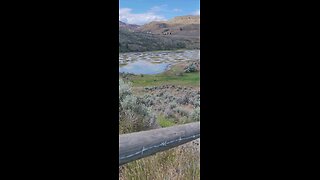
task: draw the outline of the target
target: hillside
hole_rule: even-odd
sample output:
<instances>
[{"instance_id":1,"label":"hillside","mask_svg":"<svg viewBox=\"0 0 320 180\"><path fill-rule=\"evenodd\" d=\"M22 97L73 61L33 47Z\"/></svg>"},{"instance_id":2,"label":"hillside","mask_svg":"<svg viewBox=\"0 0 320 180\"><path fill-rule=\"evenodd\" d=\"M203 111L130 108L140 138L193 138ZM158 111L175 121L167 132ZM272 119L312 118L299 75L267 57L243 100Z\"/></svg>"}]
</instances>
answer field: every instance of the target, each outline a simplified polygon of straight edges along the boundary
<instances>
[{"instance_id":1,"label":"hillside","mask_svg":"<svg viewBox=\"0 0 320 180\"><path fill-rule=\"evenodd\" d=\"M134 24L128 24L121 21L119 21L119 29L124 30L132 31L133 32L138 28L141 26Z\"/></svg>"},{"instance_id":2,"label":"hillside","mask_svg":"<svg viewBox=\"0 0 320 180\"><path fill-rule=\"evenodd\" d=\"M137 52L146 51L164 50L185 49L199 49L199 42L193 39L179 38L163 36L164 35L157 35L138 32L132 32L125 30L119 30L119 51L122 52L128 52L139 51Z\"/></svg>"},{"instance_id":3,"label":"hillside","mask_svg":"<svg viewBox=\"0 0 320 180\"><path fill-rule=\"evenodd\" d=\"M140 32L145 32L153 34L159 34L178 37L180 36L189 37L200 38L200 16L179 16L167 21L157 21L151 22L142 26L136 29Z\"/></svg>"},{"instance_id":4,"label":"hillside","mask_svg":"<svg viewBox=\"0 0 320 180\"><path fill-rule=\"evenodd\" d=\"M129 24L119 21L119 51L122 52L145 51L166 50L183 49L200 49L200 16L179 16L167 21L155 21L141 26L137 25Z\"/></svg>"}]
</instances>

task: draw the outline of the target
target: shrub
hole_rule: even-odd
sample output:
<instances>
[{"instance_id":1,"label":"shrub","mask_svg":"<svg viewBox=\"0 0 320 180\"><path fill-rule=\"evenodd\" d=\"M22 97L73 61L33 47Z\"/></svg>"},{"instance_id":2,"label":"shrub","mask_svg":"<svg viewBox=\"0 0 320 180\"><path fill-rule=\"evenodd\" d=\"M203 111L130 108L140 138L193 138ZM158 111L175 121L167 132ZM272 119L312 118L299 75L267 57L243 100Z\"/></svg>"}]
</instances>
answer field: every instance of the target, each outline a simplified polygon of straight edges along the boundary
<instances>
[{"instance_id":1,"label":"shrub","mask_svg":"<svg viewBox=\"0 0 320 180\"><path fill-rule=\"evenodd\" d=\"M197 95L192 94L194 95L191 96L189 96L193 98L189 98L189 103L193 105L195 107L200 107L200 95L196 94Z\"/></svg>"},{"instance_id":2,"label":"shrub","mask_svg":"<svg viewBox=\"0 0 320 180\"><path fill-rule=\"evenodd\" d=\"M190 115L190 119L193 121L200 121L200 107L198 107L195 109L194 110Z\"/></svg>"},{"instance_id":3,"label":"shrub","mask_svg":"<svg viewBox=\"0 0 320 180\"><path fill-rule=\"evenodd\" d=\"M119 79L119 101L121 102L126 96L131 95L131 83L127 82L129 83L125 83L122 79Z\"/></svg>"},{"instance_id":4,"label":"shrub","mask_svg":"<svg viewBox=\"0 0 320 180\"><path fill-rule=\"evenodd\" d=\"M200 99L197 99L194 101L193 102L194 107L197 107L195 108L200 107Z\"/></svg>"},{"instance_id":5,"label":"shrub","mask_svg":"<svg viewBox=\"0 0 320 180\"><path fill-rule=\"evenodd\" d=\"M168 108L166 108L164 112L165 119L166 118L174 118L175 116L174 115L174 111L172 109Z\"/></svg>"},{"instance_id":6,"label":"shrub","mask_svg":"<svg viewBox=\"0 0 320 180\"><path fill-rule=\"evenodd\" d=\"M196 72L198 71L196 65L193 63L190 64L184 68L184 71L185 73Z\"/></svg>"},{"instance_id":7,"label":"shrub","mask_svg":"<svg viewBox=\"0 0 320 180\"><path fill-rule=\"evenodd\" d=\"M121 79L119 79L119 132L122 133L126 133L140 131L149 129L157 127L156 120L155 116L151 113L150 109L145 106L142 102L140 98L135 97L131 92L131 89L130 84L126 83Z\"/></svg>"},{"instance_id":8,"label":"shrub","mask_svg":"<svg viewBox=\"0 0 320 180\"><path fill-rule=\"evenodd\" d=\"M189 97L186 95L182 96L181 98L177 99L177 103L182 104L188 104L189 100Z\"/></svg>"},{"instance_id":9,"label":"shrub","mask_svg":"<svg viewBox=\"0 0 320 180\"><path fill-rule=\"evenodd\" d=\"M189 116L189 112L186 110L180 107L178 107L174 109L175 112L179 114L179 115L183 117L184 115L184 117L188 117Z\"/></svg>"},{"instance_id":10,"label":"shrub","mask_svg":"<svg viewBox=\"0 0 320 180\"><path fill-rule=\"evenodd\" d=\"M175 101L174 101L170 103L169 106L170 109L173 109L177 107L177 105Z\"/></svg>"}]
</instances>

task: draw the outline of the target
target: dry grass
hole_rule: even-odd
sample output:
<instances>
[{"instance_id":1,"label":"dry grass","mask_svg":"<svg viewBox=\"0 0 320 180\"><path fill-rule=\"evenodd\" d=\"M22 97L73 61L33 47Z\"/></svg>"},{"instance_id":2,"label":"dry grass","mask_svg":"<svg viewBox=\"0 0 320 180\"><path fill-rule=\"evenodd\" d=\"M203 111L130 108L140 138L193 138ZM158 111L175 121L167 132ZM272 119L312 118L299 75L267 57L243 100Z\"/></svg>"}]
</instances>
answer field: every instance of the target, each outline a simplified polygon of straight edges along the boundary
<instances>
[{"instance_id":1,"label":"dry grass","mask_svg":"<svg viewBox=\"0 0 320 180\"><path fill-rule=\"evenodd\" d=\"M139 160L134 161L120 167L119 170L119 180L148 180L150 179L155 180L181 180L179 179L189 180L200 179L200 153L192 146L192 142L185 145L174 148Z\"/></svg>"},{"instance_id":2,"label":"dry grass","mask_svg":"<svg viewBox=\"0 0 320 180\"><path fill-rule=\"evenodd\" d=\"M164 180L168 179L173 180L189 180L200 179L200 149L195 148L198 147L193 144L194 140L184 145L138 160L129 163L119 167L119 180ZM199 88L199 72L195 73L186 73L182 76L176 76L177 71L182 71L182 66L173 66L169 72L164 73L161 75L155 75L135 76L128 78L133 81L133 87L138 92L134 92L141 96L147 93L144 88L157 85L170 84L185 87L191 86L193 88ZM125 133L129 133L136 131L144 130L136 127L132 121L119 121L119 128L120 134ZM173 124L169 119L164 117L155 110L153 109L157 116L159 124L163 127L172 126ZM185 91L188 91L184 88L182 88L174 94L176 98ZM175 122L181 125L184 121L183 118L187 119L187 117L179 117L179 122ZM157 99L153 101L159 109L160 103ZM158 92L160 93L163 91L167 92L171 89L164 89ZM187 95L189 98L194 96ZM180 106L178 102L176 106Z\"/></svg>"}]
</instances>

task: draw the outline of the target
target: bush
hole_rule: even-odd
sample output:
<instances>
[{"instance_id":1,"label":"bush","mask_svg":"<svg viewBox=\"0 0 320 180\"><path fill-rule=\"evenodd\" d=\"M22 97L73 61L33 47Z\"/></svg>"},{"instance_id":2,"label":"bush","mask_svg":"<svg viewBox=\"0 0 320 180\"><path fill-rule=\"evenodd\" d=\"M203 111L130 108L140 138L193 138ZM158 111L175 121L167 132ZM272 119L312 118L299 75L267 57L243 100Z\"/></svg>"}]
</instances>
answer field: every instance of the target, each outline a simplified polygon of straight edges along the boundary
<instances>
[{"instance_id":1,"label":"bush","mask_svg":"<svg viewBox=\"0 0 320 180\"><path fill-rule=\"evenodd\" d=\"M178 107L173 110L181 116L184 117L188 117L189 116L189 112L186 110L180 107Z\"/></svg>"},{"instance_id":2,"label":"bush","mask_svg":"<svg viewBox=\"0 0 320 180\"><path fill-rule=\"evenodd\" d=\"M185 66L184 71L185 73L196 72L198 71L196 65L193 63L189 64L186 68Z\"/></svg>"},{"instance_id":3,"label":"bush","mask_svg":"<svg viewBox=\"0 0 320 180\"><path fill-rule=\"evenodd\" d=\"M189 102L189 97L186 95L182 96L181 98L177 99L177 103L180 104L185 105L183 104L188 104Z\"/></svg>"},{"instance_id":4,"label":"bush","mask_svg":"<svg viewBox=\"0 0 320 180\"><path fill-rule=\"evenodd\" d=\"M131 92L131 89L130 84L126 83L121 79L119 79L119 130L120 134L133 132L145 130L157 127L156 119L154 115L151 113L150 109L146 107L143 103L140 98L135 97Z\"/></svg>"},{"instance_id":5,"label":"bush","mask_svg":"<svg viewBox=\"0 0 320 180\"><path fill-rule=\"evenodd\" d=\"M194 107L200 107L200 101L201 100L197 99L193 102Z\"/></svg>"},{"instance_id":6,"label":"bush","mask_svg":"<svg viewBox=\"0 0 320 180\"><path fill-rule=\"evenodd\" d=\"M197 107L190 115L190 119L193 121L200 121L200 107Z\"/></svg>"},{"instance_id":7,"label":"bush","mask_svg":"<svg viewBox=\"0 0 320 180\"><path fill-rule=\"evenodd\" d=\"M164 112L165 119L166 118L174 118L175 117L174 112L172 109L168 108L166 108Z\"/></svg>"},{"instance_id":8,"label":"bush","mask_svg":"<svg viewBox=\"0 0 320 180\"><path fill-rule=\"evenodd\" d=\"M172 101L169 105L170 109L173 109L177 107L177 105L175 101Z\"/></svg>"},{"instance_id":9,"label":"bush","mask_svg":"<svg viewBox=\"0 0 320 180\"><path fill-rule=\"evenodd\" d=\"M127 96L131 95L131 85L128 81L128 83L126 83L121 79L119 79L119 100L120 102L124 100L123 99Z\"/></svg>"},{"instance_id":10,"label":"bush","mask_svg":"<svg viewBox=\"0 0 320 180\"><path fill-rule=\"evenodd\" d=\"M149 107L153 105L154 105L154 99L150 94L146 94L140 98L142 103L146 106Z\"/></svg>"}]
</instances>

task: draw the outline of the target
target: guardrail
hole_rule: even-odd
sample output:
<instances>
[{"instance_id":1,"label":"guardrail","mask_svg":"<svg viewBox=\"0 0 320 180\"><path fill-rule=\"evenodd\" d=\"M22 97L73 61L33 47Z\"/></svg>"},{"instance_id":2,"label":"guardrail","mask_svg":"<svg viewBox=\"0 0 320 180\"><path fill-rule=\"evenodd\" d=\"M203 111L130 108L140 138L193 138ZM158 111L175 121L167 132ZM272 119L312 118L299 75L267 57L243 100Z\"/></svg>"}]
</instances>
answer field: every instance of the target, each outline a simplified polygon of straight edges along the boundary
<instances>
[{"instance_id":1,"label":"guardrail","mask_svg":"<svg viewBox=\"0 0 320 180\"><path fill-rule=\"evenodd\" d=\"M200 137L200 122L196 122L194 123L190 123L182 125L174 126L166 128L163 128L146 131L137 132L128 134L124 134L119 136L119 166L120 166L129 162L149 156L158 152L164 151L180 145L196 139Z\"/></svg>"}]
</instances>

